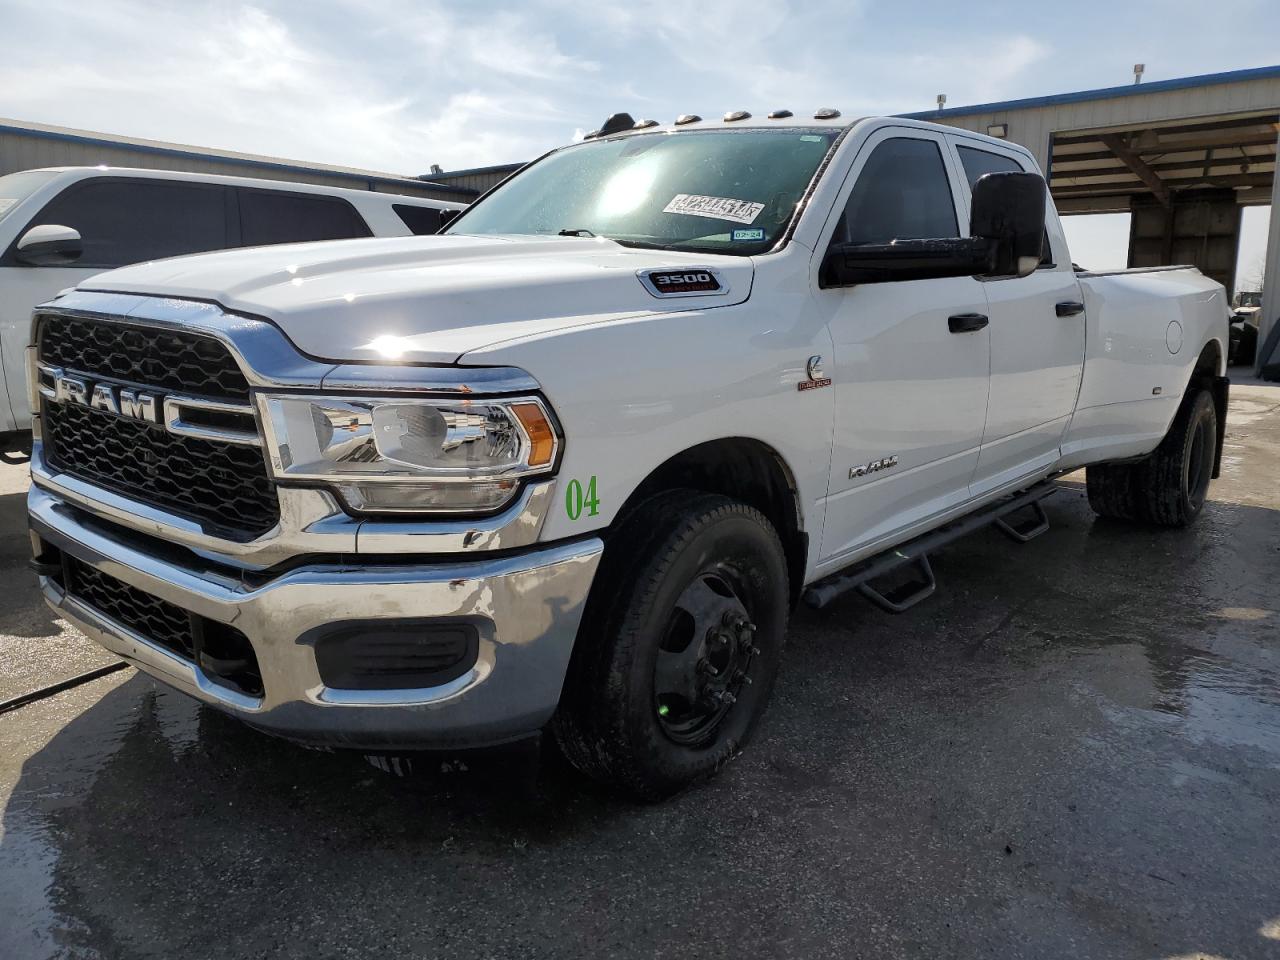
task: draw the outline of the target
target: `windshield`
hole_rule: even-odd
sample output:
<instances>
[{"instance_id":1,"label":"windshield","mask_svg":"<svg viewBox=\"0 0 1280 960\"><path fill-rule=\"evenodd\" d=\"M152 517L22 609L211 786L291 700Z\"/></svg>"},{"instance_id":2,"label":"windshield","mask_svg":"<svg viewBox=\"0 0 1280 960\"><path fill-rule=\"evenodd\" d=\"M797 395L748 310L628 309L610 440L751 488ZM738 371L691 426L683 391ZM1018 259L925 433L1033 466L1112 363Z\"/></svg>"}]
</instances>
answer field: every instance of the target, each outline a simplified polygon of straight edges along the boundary
<instances>
[{"instance_id":1,"label":"windshield","mask_svg":"<svg viewBox=\"0 0 1280 960\"><path fill-rule=\"evenodd\" d=\"M2 219L24 199L55 176L55 171L26 171L0 177L0 219Z\"/></svg>"},{"instance_id":2,"label":"windshield","mask_svg":"<svg viewBox=\"0 0 1280 960\"><path fill-rule=\"evenodd\" d=\"M813 177L840 130L795 128L716 130L645 134L590 142L553 153L511 179L456 220L445 233L469 234L600 236L636 246L745 255L766 251L780 239Z\"/></svg>"}]
</instances>

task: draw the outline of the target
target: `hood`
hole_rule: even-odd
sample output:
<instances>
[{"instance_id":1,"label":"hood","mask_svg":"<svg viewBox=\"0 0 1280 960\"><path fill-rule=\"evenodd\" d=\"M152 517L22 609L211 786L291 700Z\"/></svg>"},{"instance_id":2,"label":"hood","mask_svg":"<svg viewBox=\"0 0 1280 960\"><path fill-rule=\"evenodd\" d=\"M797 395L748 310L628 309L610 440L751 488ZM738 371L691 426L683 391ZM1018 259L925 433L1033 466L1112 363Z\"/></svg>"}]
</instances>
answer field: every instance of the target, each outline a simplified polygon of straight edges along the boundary
<instances>
[{"instance_id":1,"label":"hood","mask_svg":"<svg viewBox=\"0 0 1280 960\"><path fill-rule=\"evenodd\" d=\"M742 302L750 292L754 269L749 258L633 249L602 238L458 236L446 235L334 241L240 249L169 259L119 269L84 280L78 289L215 301L228 310L257 315L275 322L303 353L324 360L395 360L403 362L454 363L465 353L495 343L577 325L649 313L706 308ZM716 268L727 290L716 295L655 297L641 283L636 272L643 269L681 269L700 265Z\"/></svg>"}]
</instances>

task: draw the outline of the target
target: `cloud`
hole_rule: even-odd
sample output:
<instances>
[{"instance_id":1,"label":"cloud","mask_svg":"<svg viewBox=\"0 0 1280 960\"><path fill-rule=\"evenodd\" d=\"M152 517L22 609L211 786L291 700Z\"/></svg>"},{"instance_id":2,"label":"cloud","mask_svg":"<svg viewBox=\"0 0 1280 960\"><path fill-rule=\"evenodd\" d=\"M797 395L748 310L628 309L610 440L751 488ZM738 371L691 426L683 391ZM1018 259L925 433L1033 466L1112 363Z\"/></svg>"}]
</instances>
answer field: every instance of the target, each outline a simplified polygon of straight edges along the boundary
<instances>
[{"instance_id":1,"label":"cloud","mask_svg":"<svg viewBox=\"0 0 1280 960\"><path fill-rule=\"evenodd\" d=\"M687 111L710 117L729 110L841 108L847 116L929 109L940 91L955 105L1124 82L1133 59L1147 58L1149 78L1243 66L1234 22L1252 22L1257 36L1276 31L1280 14L1256 0L1219 0L1233 16L1191 29L1179 18L1148 19L1115 4L1081 0L1077 23L1107 16L1111 31L1063 31L1056 10L1029 8L1002 28L1005 8L979 1L962 9L939 2L877 4L861 0L702 0L696 4L649 0L379 0L340 0L154 3L150 0L5 0L6 55L0 62L0 115L144 137L413 174L435 163L454 168L530 159L622 109L666 122Z\"/></svg>"}]
</instances>

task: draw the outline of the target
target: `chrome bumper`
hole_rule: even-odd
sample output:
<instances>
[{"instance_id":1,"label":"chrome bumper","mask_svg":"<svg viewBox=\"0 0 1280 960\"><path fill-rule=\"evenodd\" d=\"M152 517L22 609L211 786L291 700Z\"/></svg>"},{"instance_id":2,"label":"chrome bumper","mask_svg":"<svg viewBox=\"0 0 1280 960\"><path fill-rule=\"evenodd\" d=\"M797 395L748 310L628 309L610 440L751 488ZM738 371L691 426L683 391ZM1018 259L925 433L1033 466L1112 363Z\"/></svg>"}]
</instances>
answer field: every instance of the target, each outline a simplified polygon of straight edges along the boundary
<instances>
[{"instance_id":1,"label":"chrome bumper","mask_svg":"<svg viewBox=\"0 0 1280 960\"><path fill-rule=\"evenodd\" d=\"M49 604L98 643L164 682L266 731L312 744L372 749L398 749L485 745L518 738L542 728L557 705L582 612L604 544L595 538L485 560L466 554L451 562L366 564L325 563L294 568L260 587L248 588L236 573L215 573L152 556L54 493L33 485L27 499L33 535L107 575L197 615L235 627L248 637L260 665L264 693L257 699L215 683L196 666L67 594L52 578L40 577ZM481 625L478 658L468 673L440 686L408 690L339 690L323 685L312 646L298 640L313 629L340 621L437 617L470 619Z\"/></svg>"}]
</instances>

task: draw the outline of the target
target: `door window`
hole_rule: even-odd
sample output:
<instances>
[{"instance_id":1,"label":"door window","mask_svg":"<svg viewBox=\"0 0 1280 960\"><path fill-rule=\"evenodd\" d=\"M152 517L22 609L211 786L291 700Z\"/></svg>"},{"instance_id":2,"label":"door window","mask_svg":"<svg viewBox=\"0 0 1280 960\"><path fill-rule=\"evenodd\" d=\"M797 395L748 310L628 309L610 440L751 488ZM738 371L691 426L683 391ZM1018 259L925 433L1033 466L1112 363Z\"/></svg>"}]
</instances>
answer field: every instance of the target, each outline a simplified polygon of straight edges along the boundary
<instances>
[{"instance_id":1,"label":"door window","mask_svg":"<svg viewBox=\"0 0 1280 960\"><path fill-rule=\"evenodd\" d=\"M126 180L95 178L70 187L49 202L29 225L54 224L75 228L82 236L83 252L75 267L112 268L145 261L224 248L228 245L224 187L215 185L155 180Z\"/></svg>"},{"instance_id":2,"label":"door window","mask_svg":"<svg viewBox=\"0 0 1280 960\"><path fill-rule=\"evenodd\" d=\"M238 189L242 245L249 246L367 237L372 235L367 225L348 201L339 198L281 191Z\"/></svg>"},{"instance_id":3,"label":"door window","mask_svg":"<svg viewBox=\"0 0 1280 960\"><path fill-rule=\"evenodd\" d=\"M957 149L971 190L979 178L987 174L1005 172L1025 172L1021 164L1013 158L987 151L960 145ZM1044 235L1041 266L1050 266L1054 265L1047 229Z\"/></svg>"},{"instance_id":4,"label":"door window","mask_svg":"<svg viewBox=\"0 0 1280 960\"><path fill-rule=\"evenodd\" d=\"M913 138L894 138L883 141L874 148L857 179L834 237L835 241L859 244L886 243L894 240L952 238L959 236L951 186L941 152L935 141Z\"/></svg>"}]
</instances>

